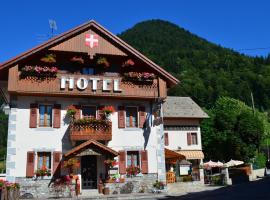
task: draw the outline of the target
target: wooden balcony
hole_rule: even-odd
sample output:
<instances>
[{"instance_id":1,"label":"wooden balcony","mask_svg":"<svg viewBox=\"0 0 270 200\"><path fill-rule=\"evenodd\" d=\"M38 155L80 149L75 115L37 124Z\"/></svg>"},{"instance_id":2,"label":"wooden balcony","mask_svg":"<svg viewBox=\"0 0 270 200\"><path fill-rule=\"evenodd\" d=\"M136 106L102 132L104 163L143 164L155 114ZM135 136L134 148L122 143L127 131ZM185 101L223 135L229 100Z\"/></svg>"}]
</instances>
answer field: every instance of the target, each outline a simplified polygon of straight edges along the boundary
<instances>
[{"instance_id":1,"label":"wooden balcony","mask_svg":"<svg viewBox=\"0 0 270 200\"><path fill-rule=\"evenodd\" d=\"M152 83L142 84L137 84L132 82L128 82L122 81L122 76L96 75L89 75L67 74L57 74L57 77L52 79L46 80L22 79L19 76L18 65L10 69L9 73L8 92L15 94L29 95L48 96L56 96L89 97L123 98L136 99L154 99L160 97L166 97L167 91L166 82L160 78L154 79ZM79 89L75 85L78 79L83 77L88 80L92 78L96 78L100 79L97 85L97 90L93 91L91 80L89 83L87 88L83 90ZM69 78L70 77L74 78L74 88L70 89L67 82L65 89L61 88L61 77ZM109 90L104 91L102 88L102 80L108 79L112 80L111 81L108 86ZM113 80L119 79L119 87L120 91L114 91Z\"/></svg>"},{"instance_id":2,"label":"wooden balcony","mask_svg":"<svg viewBox=\"0 0 270 200\"><path fill-rule=\"evenodd\" d=\"M107 122L107 124L101 125L95 125L91 124L83 125L77 125L71 124L70 127L70 138L72 142L77 141L88 140L92 139L98 141L110 141L112 138L112 126L111 122Z\"/></svg>"}]
</instances>

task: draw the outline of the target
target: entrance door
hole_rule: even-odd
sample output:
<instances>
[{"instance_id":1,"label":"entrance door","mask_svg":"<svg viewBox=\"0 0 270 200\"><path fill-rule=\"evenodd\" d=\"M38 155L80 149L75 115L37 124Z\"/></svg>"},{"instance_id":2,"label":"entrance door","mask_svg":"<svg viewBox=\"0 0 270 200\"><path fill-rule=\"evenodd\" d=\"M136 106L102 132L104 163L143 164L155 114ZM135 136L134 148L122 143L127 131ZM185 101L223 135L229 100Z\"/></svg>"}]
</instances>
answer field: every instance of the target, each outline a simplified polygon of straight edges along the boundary
<instances>
[{"instance_id":1,"label":"entrance door","mask_svg":"<svg viewBox=\"0 0 270 200\"><path fill-rule=\"evenodd\" d=\"M81 157L81 164L82 182L82 189L97 189L97 157L95 156L85 156Z\"/></svg>"}]
</instances>

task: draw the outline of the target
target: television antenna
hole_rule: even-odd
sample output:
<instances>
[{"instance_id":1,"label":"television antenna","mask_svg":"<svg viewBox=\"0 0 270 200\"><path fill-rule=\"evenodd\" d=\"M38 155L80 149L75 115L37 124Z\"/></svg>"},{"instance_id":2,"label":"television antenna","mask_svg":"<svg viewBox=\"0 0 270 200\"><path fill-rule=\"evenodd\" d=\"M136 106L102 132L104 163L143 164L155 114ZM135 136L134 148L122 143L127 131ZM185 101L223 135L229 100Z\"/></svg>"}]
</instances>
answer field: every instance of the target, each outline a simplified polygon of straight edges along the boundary
<instances>
[{"instance_id":1,"label":"television antenna","mask_svg":"<svg viewBox=\"0 0 270 200\"><path fill-rule=\"evenodd\" d=\"M57 29L56 21L52 19L49 19L49 24L51 31L51 37L50 37L51 39L54 35L54 31L58 30Z\"/></svg>"},{"instance_id":2,"label":"television antenna","mask_svg":"<svg viewBox=\"0 0 270 200\"><path fill-rule=\"evenodd\" d=\"M55 20L51 19L49 19L48 23L49 21L49 25L50 31L48 34L37 34L37 39L39 43L42 43L48 40L49 39L50 39L57 35L58 34L55 34L56 29L57 31L57 25Z\"/></svg>"}]
</instances>

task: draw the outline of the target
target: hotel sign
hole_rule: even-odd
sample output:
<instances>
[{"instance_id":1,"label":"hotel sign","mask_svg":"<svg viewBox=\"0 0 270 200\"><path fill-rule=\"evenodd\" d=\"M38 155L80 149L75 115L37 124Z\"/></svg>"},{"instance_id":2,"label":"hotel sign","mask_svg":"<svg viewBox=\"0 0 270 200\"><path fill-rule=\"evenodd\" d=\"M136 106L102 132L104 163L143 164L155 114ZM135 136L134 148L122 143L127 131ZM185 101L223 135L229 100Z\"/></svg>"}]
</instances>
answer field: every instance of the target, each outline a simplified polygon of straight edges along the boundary
<instances>
[{"instance_id":1,"label":"hotel sign","mask_svg":"<svg viewBox=\"0 0 270 200\"><path fill-rule=\"evenodd\" d=\"M84 77L80 77L75 80L74 77L61 77L60 86L60 87L62 90L68 87L68 89L73 90L75 86L80 90L82 91L89 87L91 87L92 91L96 91L100 88L97 87L101 84L97 84L100 82L102 83L102 91L106 92L110 91L117 92L122 92L122 90L120 88L120 80L118 79L109 79L103 78L103 79L95 77L88 78L88 79Z\"/></svg>"}]
</instances>

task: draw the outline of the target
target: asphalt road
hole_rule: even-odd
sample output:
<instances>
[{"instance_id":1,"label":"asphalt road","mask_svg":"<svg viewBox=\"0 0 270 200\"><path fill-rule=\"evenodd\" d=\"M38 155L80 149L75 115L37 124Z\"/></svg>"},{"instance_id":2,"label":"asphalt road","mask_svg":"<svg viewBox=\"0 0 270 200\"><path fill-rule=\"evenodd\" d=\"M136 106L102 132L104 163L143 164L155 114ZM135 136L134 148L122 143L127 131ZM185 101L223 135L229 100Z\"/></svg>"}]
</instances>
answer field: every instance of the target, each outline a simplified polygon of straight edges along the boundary
<instances>
[{"instance_id":1,"label":"asphalt road","mask_svg":"<svg viewBox=\"0 0 270 200\"><path fill-rule=\"evenodd\" d=\"M209 191L200 192L177 197L168 197L164 199L169 200L270 200L270 177L269 177L256 181L245 183L240 184L226 187L215 190Z\"/></svg>"}]
</instances>

